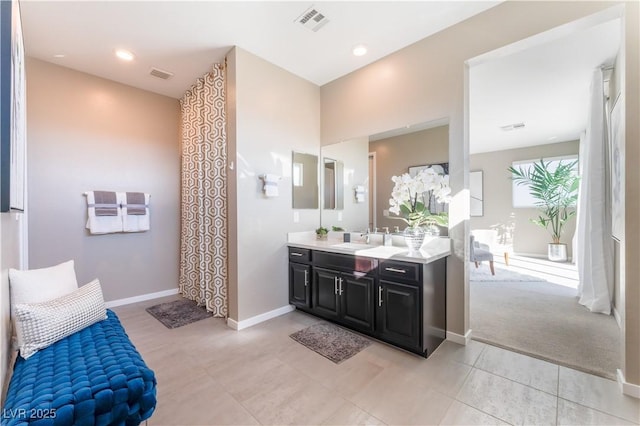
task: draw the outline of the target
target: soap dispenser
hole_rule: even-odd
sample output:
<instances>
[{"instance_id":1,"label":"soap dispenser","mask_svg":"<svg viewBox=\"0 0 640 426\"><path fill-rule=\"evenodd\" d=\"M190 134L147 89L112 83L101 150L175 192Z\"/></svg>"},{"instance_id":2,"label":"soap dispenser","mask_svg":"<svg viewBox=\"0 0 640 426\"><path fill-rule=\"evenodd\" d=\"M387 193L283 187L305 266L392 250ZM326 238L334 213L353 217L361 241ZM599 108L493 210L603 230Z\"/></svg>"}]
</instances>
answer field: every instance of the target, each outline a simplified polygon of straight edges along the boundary
<instances>
[{"instance_id":1,"label":"soap dispenser","mask_svg":"<svg viewBox=\"0 0 640 426\"><path fill-rule=\"evenodd\" d=\"M383 227L384 232L383 235L383 245L386 246L392 246L392 236L389 232L389 228L387 227Z\"/></svg>"}]
</instances>

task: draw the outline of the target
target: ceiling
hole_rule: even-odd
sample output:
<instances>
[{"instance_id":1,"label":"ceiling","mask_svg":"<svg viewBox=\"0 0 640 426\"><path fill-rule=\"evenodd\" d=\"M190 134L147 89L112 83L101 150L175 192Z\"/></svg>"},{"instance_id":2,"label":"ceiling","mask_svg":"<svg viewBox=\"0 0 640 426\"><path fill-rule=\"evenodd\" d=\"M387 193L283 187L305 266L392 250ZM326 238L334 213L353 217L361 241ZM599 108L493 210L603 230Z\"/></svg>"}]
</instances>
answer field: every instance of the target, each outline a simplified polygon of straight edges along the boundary
<instances>
[{"instance_id":1,"label":"ceiling","mask_svg":"<svg viewBox=\"0 0 640 426\"><path fill-rule=\"evenodd\" d=\"M285 1L92 1L43 1L21 0L22 24L27 55L170 97L181 98L186 90L215 63L222 62L232 46L238 46L315 84L322 85L367 65L395 51L496 5L500 1L407 1L319 1L315 2ZM527 48L511 48L514 53L475 63L469 71L470 153L477 153L573 140L586 128L590 79L594 68L612 63L620 46L621 24L619 18L574 31L559 38ZM295 21L312 6L328 18L328 23L315 33ZM136 59L128 63L115 58L114 50L123 47L135 53ZM169 80L161 80L148 74L152 66L175 74ZM355 57L351 51L357 44L365 44L369 51L365 56ZM525 128L504 132L499 127L523 122ZM393 133L404 133L419 130L413 126Z\"/></svg>"},{"instance_id":2,"label":"ceiling","mask_svg":"<svg viewBox=\"0 0 640 426\"><path fill-rule=\"evenodd\" d=\"M432 34L496 5L500 1L408 2L386 1L329 2L317 1L314 7L330 21L315 33L294 21L315 3L295 1L274 2L268 1L247 2L243 1L43 1L21 0L23 30L26 52L29 56L175 98L181 98L185 91L216 62L221 62L232 46L238 46L297 75L318 85L323 85ZM137 56L133 62L125 63L115 58L113 51L118 48L128 49ZM152 66L175 74L169 80L163 80L148 75ZM365 56L357 57L352 54L353 46L364 44L370 49ZM53 55L65 55L59 59Z\"/></svg>"},{"instance_id":3,"label":"ceiling","mask_svg":"<svg viewBox=\"0 0 640 426\"><path fill-rule=\"evenodd\" d=\"M470 154L567 141L579 139L580 133L586 129L591 78L595 69L603 65L612 65L620 46L621 30L620 18L609 21L570 33L564 37L473 66L469 70L469 96ZM501 130L500 127L523 122L524 128L507 131Z\"/></svg>"}]
</instances>

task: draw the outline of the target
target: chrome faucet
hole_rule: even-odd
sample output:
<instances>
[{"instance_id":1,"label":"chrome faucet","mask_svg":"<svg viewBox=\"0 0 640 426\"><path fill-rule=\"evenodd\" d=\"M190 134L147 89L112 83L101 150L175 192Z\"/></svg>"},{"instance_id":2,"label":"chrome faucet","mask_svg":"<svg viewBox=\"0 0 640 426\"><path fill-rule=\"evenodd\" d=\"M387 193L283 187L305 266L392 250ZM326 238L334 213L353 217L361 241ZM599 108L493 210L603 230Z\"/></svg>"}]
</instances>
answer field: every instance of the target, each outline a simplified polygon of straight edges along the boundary
<instances>
[{"instance_id":1,"label":"chrome faucet","mask_svg":"<svg viewBox=\"0 0 640 426\"><path fill-rule=\"evenodd\" d=\"M365 238L365 243L368 244L370 243L370 230L368 227L363 235Z\"/></svg>"}]
</instances>

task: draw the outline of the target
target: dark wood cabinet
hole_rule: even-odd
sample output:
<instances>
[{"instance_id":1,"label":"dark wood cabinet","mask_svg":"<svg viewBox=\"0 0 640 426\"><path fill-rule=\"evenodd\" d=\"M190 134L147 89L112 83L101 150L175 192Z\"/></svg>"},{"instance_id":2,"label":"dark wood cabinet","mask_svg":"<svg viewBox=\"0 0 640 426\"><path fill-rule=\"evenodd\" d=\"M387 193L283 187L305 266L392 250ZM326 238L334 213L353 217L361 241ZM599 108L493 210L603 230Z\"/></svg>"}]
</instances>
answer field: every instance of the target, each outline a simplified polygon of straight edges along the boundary
<instances>
[{"instance_id":1,"label":"dark wood cabinet","mask_svg":"<svg viewBox=\"0 0 640 426\"><path fill-rule=\"evenodd\" d=\"M309 310L311 307L311 290L312 270L311 261L312 251L307 249L297 248L290 247L289 250L289 302L293 305L304 310Z\"/></svg>"},{"instance_id":2,"label":"dark wood cabinet","mask_svg":"<svg viewBox=\"0 0 640 426\"><path fill-rule=\"evenodd\" d=\"M339 313L339 296L338 285L339 273L337 272L316 267L314 270L312 308L313 312L323 317L330 319L338 319Z\"/></svg>"},{"instance_id":3,"label":"dark wood cabinet","mask_svg":"<svg viewBox=\"0 0 640 426\"><path fill-rule=\"evenodd\" d=\"M314 268L312 311L319 316L339 322L359 330L368 331L374 331L373 301L372 295L375 282L374 278L362 274L346 273L320 268Z\"/></svg>"},{"instance_id":4,"label":"dark wood cabinet","mask_svg":"<svg viewBox=\"0 0 640 426\"><path fill-rule=\"evenodd\" d=\"M429 356L446 337L446 257L426 264L398 260L369 258L323 251L289 247L289 261L290 303L307 312L424 356Z\"/></svg>"},{"instance_id":5,"label":"dark wood cabinet","mask_svg":"<svg viewBox=\"0 0 640 426\"><path fill-rule=\"evenodd\" d=\"M380 279L378 285L377 332L381 339L414 351L421 349L420 334L421 317L420 290L418 286L413 284L396 283Z\"/></svg>"},{"instance_id":6,"label":"dark wood cabinet","mask_svg":"<svg viewBox=\"0 0 640 426\"><path fill-rule=\"evenodd\" d=\"M310 309L311 303L311 266L308 265L290 262L289 267L289 285L290 303L298 307Z\"/></svg>"},{"instance_id":7,"label":"dark wood cabinet","mask_svg":"<svg viewBox=\"0 0 640 426\"><path fill-rule=\"evenodd\" d=\"M374 329L374 303L373 296L375 284L375 279L369 276L365 276L358 274L350 274L342 273L340 305L341 303L341 320L346 324L363 331L368 331L372 332Z\"/></svg>"}]
</instances>

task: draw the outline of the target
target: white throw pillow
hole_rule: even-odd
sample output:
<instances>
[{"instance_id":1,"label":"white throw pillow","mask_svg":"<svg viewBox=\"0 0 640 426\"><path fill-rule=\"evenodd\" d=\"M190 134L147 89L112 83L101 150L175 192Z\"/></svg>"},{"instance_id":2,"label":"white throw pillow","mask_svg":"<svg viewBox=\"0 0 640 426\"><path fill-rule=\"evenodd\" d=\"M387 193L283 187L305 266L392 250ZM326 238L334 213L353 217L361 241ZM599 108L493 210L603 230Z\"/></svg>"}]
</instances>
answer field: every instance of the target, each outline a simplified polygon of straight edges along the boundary
<instances>
[{"instance_id":1,"label":"white throw pillow","mask_svg":"<svg viewBox=\"0 0 640 426\"><path fill-rule=\"evenodd\" d=\"M22 270L9 269L9 275L12 305L23 303L39 303L54 299L70 293L78 289L74 266L74 261L71 260L52 267L22 271Z\"/></svg>"},{"instance_id":2,"label":"white throw pillow","mask_svg":"<svg viewBox=\"0 0 640 426\"><path fill-rule=\"evenodd\" d=\"M15 325L19 328L18 333L22 338L19 348L21 356L26 359L42 349L74 333L107 317L100 282L96 279L71 293L56 299L39 303L21 303L14 306L17 320Z\"/></svg>"}]
</instances>

